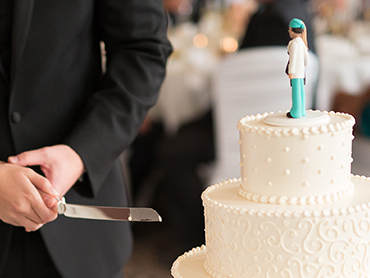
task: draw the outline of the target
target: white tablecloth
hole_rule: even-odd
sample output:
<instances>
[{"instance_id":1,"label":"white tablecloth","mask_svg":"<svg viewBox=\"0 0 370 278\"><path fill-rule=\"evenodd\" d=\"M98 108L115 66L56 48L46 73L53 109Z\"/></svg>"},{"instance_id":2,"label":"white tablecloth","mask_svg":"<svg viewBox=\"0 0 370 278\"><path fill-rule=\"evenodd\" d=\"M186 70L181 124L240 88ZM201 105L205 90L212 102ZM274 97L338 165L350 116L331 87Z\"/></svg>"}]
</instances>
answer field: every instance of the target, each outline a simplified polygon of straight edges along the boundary
<instances>
[{"instance_id":1,"label":"white tablecloth","mask_svg":"<svg viewBox=\"0 0 370 278\"><path fill-rule=\"evenodd\" d=\"M181 125L196 119L210 109L211 105L211 80L214 70L218 63L218 59L205 49L192 47L185 52L181 54L185 57L174 57L169 60L167 70L167 76L162 86L160 96L158 102L151 112L151 116L162 121L168 133L175 133Z\"/></svg>"},{"instance_id":2,"label":"white tablecloth","mask_svg":"<svg viewBox=\"0 0 370 278\"><path fill-rule=\"evenodd\" d=\"M370 88L370 26L366 23L361 22L354 23L346 37L327 36L322 36L317 39L318 50L321 66L318 90L318 100L317 105L319 110L330 110L336 93L341 91L350 94L362 94L366 89ZM369 159L370 151L370 142L369 138L357 135L353 143L353 154L352 173L370 176L370 163Z\"/></svg>"},{"instance_id":3,"label":"white tablecloth","mask_svg":"<svg viewBox=\"0 0 370 278\"><path fill-rule=\"evenodd\" d=\"M317 108L321 110L330 110L332 106L335 94L340 91L350 94L358 94L363 93L364 90L370 86L370 46L367 52L365 51L364 46L367 42L367 37L360 38L356 41L351 40L350 38L338 37L326 35L317 38L318 52L321 67L317 95Z\"/></svg>"},{"instance_id":4,"label":"white tablecloth","mask_svg":"<svg viewBox=\"0 0 370 278\"><path fill-rule=\"evenodd\" d=\"M219 54L216 50L220 48L215 46L211 39L213 37L207 33L208 44L196 47L194 43L194 37L199 33L199 29L203 29L194 24L188 23L183 23L168 34L175 51L169 60L167 67L167 75L163 84L158 102L150 112L151 117L163 122L168 133L173 134L184 124L196 119L206 112L211 108L211 80L215 69L217 68L219 60ZM215 36L218 34L216 29L208 30ZM211 25L215 28L215 23Z\"/></svg>"}]
</instances>

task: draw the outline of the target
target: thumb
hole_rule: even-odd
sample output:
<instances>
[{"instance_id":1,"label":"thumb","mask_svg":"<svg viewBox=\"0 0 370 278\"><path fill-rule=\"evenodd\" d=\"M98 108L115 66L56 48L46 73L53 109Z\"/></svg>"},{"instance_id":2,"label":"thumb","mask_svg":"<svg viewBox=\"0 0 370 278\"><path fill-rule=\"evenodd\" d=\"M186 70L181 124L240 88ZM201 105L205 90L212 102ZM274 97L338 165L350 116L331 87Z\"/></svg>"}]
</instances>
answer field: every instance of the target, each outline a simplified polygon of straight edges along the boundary
<instances>
[{"instance_id":1,"label":"thumb","mask_svg":"<svg viewBox=\"0 0 370 278\"><path fill-rule=\"evenodd\" d=\"M13 164L17 164L19 159L18 158L17 156L12 156L8 158L8 162Z\"/></svg>"},{"instance_id":2,"label":"thumb","mask_svg":"<svg viewBox=\"0 0 370 278\"><path fill-rule=\"evenodd\" d=\"M19 154L18 155L9 157L8 160L9 163L16 164L22 166L45 165L46 161L46 157L44 152L43 149L36 149L38 150L33 150L24 152Z\"/></svg>"},{"instance_id":3,"label":"thumb","mask_svg":"<svg viewBox=\"0 0 370 278\"><path fill-rule=\"evenodd\" d=\"M57 200L53 197L48 194L45 193L41 191L39 191L40 194L46 206L50 209L52 209L57 212ZM56 196L58 196L57 194Z\"/></svg>"}]
</instances>

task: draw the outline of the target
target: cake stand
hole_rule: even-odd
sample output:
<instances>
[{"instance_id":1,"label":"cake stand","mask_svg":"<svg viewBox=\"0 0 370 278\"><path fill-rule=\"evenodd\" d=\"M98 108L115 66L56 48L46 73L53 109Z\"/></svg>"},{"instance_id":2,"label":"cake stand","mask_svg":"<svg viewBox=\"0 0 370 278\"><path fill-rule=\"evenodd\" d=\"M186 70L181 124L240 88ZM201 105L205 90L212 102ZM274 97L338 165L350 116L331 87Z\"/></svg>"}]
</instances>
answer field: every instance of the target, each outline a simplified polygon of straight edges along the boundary
<instances>
[{"instance_id":1,"label":"cake stand","mask_svg":"<svg viewBox=\"0 0 370 278\"><path fill-rule=\"evenodd\" d=\"M176 278L208 278L212 277L205 272L203 265L206 258L206 248L203 244L203 246L195 248L179 257L177 259L173 264L171 271L172 276Z\"/></svg>"}]
</instances>

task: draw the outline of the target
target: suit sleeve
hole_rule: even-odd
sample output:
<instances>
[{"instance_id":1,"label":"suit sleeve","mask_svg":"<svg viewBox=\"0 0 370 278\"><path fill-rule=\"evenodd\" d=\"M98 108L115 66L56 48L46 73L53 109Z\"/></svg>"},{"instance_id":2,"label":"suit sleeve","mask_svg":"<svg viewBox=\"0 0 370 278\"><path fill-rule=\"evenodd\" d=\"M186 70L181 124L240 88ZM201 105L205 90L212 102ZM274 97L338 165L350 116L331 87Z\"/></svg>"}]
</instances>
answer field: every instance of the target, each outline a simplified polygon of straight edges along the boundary
<instances>
[{"instance_id":1,"label":"suit sleeve","mask_svg":"<svg viewBox=\"0 0 370 278\"><path fill-rule=\"evenodd\" d=\"M99 38L105 42L107 63L101 89L95 92L88 102L87 107L73 131L68 137L65 143L72 147L80 156L84 163L91 185L92 194L96 194L106 178L114 163L122 152L134 139L144 119L149 108L155 104L161 84L165 75L166 61L172 50L167 37L167 17L161 0L142 1L138 0L96 0L96 22Z\"/></svg>"}]
</instances>

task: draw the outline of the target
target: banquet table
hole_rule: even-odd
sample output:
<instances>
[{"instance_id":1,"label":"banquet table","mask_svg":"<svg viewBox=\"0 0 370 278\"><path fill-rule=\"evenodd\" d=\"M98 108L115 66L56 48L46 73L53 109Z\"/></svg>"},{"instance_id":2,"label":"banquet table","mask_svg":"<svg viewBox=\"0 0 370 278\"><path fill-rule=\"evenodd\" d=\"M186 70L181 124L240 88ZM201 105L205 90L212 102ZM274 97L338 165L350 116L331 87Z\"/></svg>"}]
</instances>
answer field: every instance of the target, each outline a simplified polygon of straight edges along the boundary
<instances>
[{"instance_id":1,"label":"banquet table","mask_svg":"<svg viewBox=\"0 0 370 278\"><path fill-rule=\"evenodd\" d=\"M167 74L161 89L160 95L157 103L150 112L150 117L164 123L165 129L168 134L176 134L177 130L184 124L188 123L200 117L211 109L212 101L212 93L211 82L214 70L217 68L220 58L217 52L215 52L211 45L198 46L194 44L193 39L199 32L198 28L195 24L186 23L178 27L169 34L170 40L174 47L174 53L170 58L167 65Z\"/></svg>"},{"instance_id":2,"label":"banquet table","mask_svg":"<svg viewBox=\"0 0 370 278\"><path fill-rule=\"evenodd\" d=\"M195 48L188 50L187 59L178 58L174 57L169 60L167 68L167 75L161 89L160 96L158 102L151 112L151 116L162 121L168 134L174 134L182 125L191 121L199 117L211 108L211 79L213 75L213 70L217 64L217 58L205 50Z\"/></svg>"},{"instance_id":3,"label":"banquet table","mask_svg":"<svg viewBox=\"0 0 370 278\"><path fill-rule=\"evenodd\" d=\"M370 46L368 37L362 37L356 40L352 40L347 37L341 37L329 35L325 35L317 38L318 51L318 55L320 59L320 73L317 92L317 108L321 110L331 110L336 93L341 92L349 94L362 94L370 85Z\"/></svg>"},{"instance_id":4,"label":"banquet table","mask_svg":"<svg viewBox=\"0 0 370 278\"><path fill-rule=\"evenodd\" d=\"M317 93L317 108L321 110L331 110L336 94L340 92L351 95L360 95L370 88L370 28L369 23L363 22L354 22L348 33L344 36L322 35L317 38L318 54L320 61L320 72ZM355 134L355 138L353 142L353 150L352 155L353 159L352 168L352 173L354 174L370 176L370 162L368 158L370 154L370 139L360 134Z\"/></svg>"}]
</instances>

